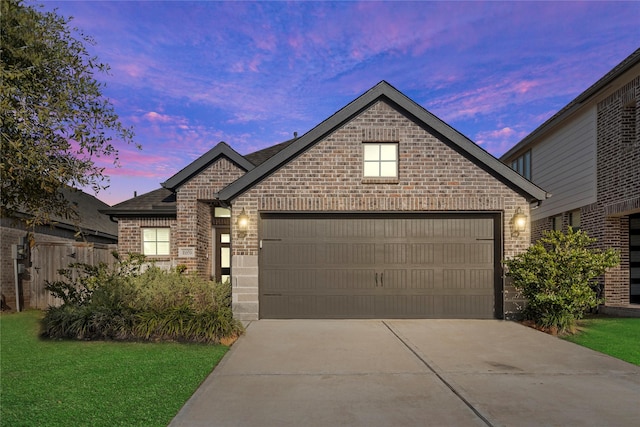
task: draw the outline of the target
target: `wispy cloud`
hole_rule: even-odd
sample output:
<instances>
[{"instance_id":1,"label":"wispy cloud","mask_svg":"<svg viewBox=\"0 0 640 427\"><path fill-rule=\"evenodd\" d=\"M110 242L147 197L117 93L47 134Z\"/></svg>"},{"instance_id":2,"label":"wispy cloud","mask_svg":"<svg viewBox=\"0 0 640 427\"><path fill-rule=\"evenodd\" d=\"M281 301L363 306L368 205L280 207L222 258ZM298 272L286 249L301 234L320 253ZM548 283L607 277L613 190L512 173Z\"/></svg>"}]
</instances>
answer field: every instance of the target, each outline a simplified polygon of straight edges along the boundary
<instances>
[{"instance_id":1,"label":"wispy cloud","mask_svg":"<svg viewBox=\"0 0 640 427\"><path fill-rule=\"evenodd\" d=\"M632 2L217 2L202 1L168 2L75 2L53 1L44 3L47 9L58 7L61 14L75 16L75 23L98 41L90 50L111 65L111 76L98 76L108 84L104 94L112 100L125 124L135 125L136 141L144 146L142 153L122 146L120 170L107 169L113 176L113 190L121 186L128 196L132 192L125 186L157 185L223 139L243 154L289 138L294 131L304 133L381 80L389 82L492 153L500 155L638 47L640 3Z\"/></svg>"}]
</instances>

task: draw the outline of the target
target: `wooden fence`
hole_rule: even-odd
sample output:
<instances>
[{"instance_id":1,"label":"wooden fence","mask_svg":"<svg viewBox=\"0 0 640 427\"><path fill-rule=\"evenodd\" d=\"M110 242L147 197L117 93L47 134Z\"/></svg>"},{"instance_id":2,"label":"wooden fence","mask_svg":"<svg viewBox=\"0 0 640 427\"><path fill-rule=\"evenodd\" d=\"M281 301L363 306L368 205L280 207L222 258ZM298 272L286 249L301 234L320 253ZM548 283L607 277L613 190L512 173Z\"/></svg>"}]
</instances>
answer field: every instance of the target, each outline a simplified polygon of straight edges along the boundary
<instances>
[{"instance_id":1,"label":"wooden fence","mask_svg":"<svg viewBox=\"0 0 640 427\"><path fill-rule=\"evenodd\" d=\"M49 282L62 279L58 272L60 269L67 268L70 263L76 262L96 265L101 262L111 265L116 261L110 252L117 250L117 245L93 243L71 242L56 243L46 242L36 244L31 250L31 257L30 280L23 282L24 295L29 297L25 305L30 308L37 309L45 309L51 306L61 305L61 300L52 296L45 288L46 282Z\"/></svg>"}]
</instances>

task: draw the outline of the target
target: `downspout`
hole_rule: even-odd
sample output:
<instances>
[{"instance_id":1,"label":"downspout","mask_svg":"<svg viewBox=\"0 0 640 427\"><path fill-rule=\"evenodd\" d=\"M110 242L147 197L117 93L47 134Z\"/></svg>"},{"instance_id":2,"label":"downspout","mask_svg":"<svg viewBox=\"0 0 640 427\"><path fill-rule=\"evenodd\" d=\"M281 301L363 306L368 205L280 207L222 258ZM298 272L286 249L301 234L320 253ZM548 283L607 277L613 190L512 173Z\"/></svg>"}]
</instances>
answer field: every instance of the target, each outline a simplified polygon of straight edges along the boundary
<instances>
[{"instance_id":1,"label":"downspout","mask_svg":"<svg viewBox=\"0 0 640 427\"><path fill-rule=\"evenodd\" d=\"M21 310L20 304L19 285L19 274L18 261L17 257L14 257L14 264L15 284L15 288L16 312L20 312Z\"/></svg>"}]
</instances>

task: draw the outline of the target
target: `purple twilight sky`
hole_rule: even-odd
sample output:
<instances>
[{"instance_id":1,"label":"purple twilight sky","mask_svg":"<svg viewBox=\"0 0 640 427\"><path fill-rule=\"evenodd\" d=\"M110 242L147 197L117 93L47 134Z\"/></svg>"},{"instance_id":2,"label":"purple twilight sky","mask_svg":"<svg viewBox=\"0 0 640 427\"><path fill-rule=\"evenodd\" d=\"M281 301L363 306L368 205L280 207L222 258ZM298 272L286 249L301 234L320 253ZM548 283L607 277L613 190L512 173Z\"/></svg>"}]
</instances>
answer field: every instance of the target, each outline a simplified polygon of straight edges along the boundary
<instances>
[{"instance_id":1,"label":"purple twilight sky","mask_svg":"<svg viewBox=\"0 0 640 427\"><path fill-rule=\"evenodd\" d=\"M57 9L60 15L74 17L72 23L97 41L89 50L111 66L110 76L98 76L124 124L133 126L141 151L119 143L121 168L105 163L112 186L96 195L107 203L114 204L160 187L162 182L223 140L243 155L291 138L296 131L300 136L383 79L497 157L501 155L640 46L640 2L480 2L443 1L439 2L235 2L187 1L45 1L45 10Z\"/></svg>"}]
</instances>

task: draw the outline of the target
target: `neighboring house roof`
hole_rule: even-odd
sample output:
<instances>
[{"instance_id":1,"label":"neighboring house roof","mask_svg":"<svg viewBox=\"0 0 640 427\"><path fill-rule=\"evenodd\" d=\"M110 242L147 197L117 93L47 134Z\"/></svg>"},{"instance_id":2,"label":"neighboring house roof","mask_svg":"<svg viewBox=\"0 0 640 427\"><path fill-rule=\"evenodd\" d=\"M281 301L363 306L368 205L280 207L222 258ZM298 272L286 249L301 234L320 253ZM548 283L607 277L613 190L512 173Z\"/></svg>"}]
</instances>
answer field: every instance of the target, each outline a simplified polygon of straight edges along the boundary
<instances>
[{"instance_id":1,"label":"neighboring house roof","mask_svg":"<svg viewBox=\"0 0 640 427\"><path fill-rule=\"evenodd\" d=\"M69 188L62 190L66 199L75 207L79 216L79 221L76 225L73 221L56 217L52 218L56 223L55 225L61 227L73 227L77 226L84 232L103 236L117 240L118 232L118 228L117 224L110 220L109 216L102 214L101 210L109 208L109 205L101 201L95 197L80 190Z\"/></svg>"},{"instance_id":2,"label":"neighboring house roof","mask_svg":"<svg viewBox=\"0 0 640 427\"><path fill-rule=\"evenodd\" d=\"M573 100L532 132L503 155L500 160L506 161L512 156L527 146L541 135L548 131L559 124L581 107L583 104L633 67L640 64L640 47L626 58L609 72Z\"/></svg>"},{"instance_id":3,"label":"neighboring house roof","mask_svg":"<svg viewBox=\"0 0 640 427\"><path fill-rule=\"evenodd\" d=\"M385 81L382 81L301 137L294 140L283 149L220 191L218 195L220 199L229 202L303 152L361 112L379 100L384 100L458 152L495 177L519 193L527 197L529 201L544 200L547 196L546 192L531 182L524 178L466 137L413 101Z\"/></svg>"},{"instance_id":4,"label":"neighboring house roof","mask_svg":"<svg viewBox=\"0 0 640 427\"><path fill-rule=\"evenodd\" d=\"M255 167L254 164L238 153L224 142L220 142L216 146L161 184L164 187L171 190L175 190L184 183L216 161L221 157L225 157L247 172Z\"/></svg>"},{"instance_id":5,"label":"neighboring house roof","mask_svg":"<svg viewBox=\"0 0 640 427\"><path fill-rule=\"evenodd\" d=\"M143 215L150 216L176 216L176 195L172 190L165 188L160 188L138 196L115 205L102 211L110 216L139 216Z\"/></svg>"},{"instance_id":6,"label":"neighboring house roof","mask_svg":"<svg viewBox=\"0 0 640 427\"><path fill-rule=\"evenodd\" d=\"M89 234L115 241L118 239L118 225L112 221L109 216L101 212L111 207L95 197L80 190L70 187L63 187L60 191L70 206L77 214L64 216L50 215L48 222L43 227L51 226L59 229L71 231L75 233L79 230L84 234ZM26 218L30 217L30 212L26 212L24 208L18 210L17 215L22 218Z\"/></svg>"}]
</instances>

